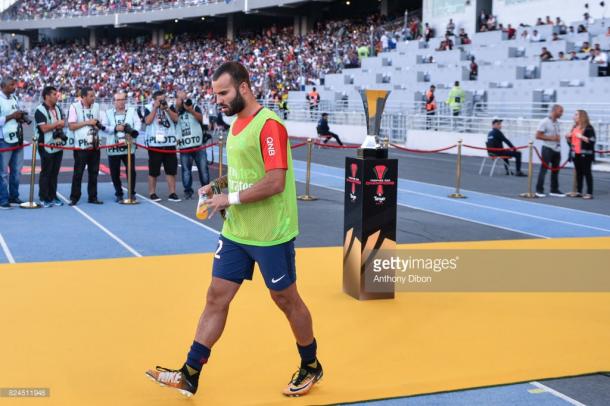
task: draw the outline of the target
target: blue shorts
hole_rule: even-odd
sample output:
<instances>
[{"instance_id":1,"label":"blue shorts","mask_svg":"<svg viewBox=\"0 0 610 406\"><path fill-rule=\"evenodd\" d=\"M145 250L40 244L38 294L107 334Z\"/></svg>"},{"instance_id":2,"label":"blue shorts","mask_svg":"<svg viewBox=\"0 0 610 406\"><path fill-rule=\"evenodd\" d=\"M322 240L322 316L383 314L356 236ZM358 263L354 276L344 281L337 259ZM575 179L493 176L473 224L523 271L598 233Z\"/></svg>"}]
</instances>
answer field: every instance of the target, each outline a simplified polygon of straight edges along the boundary
<instances>
[{"instance_id":1,"label":"blue shorts","mask_svg":"<svg viewBox=\"0 0 610 406\"><path fill-rule=\"evenodd\" d=\"M294 239L282 244L265 247L241 244L228 239L221 235L218 242L218 247L215 253L214 258L212 276L241 284L245 279L252 280L255 261L258 264L266 285L270 290L280 291L292 285L296 280L295 258Z\"/></svg>"}]
</instances>

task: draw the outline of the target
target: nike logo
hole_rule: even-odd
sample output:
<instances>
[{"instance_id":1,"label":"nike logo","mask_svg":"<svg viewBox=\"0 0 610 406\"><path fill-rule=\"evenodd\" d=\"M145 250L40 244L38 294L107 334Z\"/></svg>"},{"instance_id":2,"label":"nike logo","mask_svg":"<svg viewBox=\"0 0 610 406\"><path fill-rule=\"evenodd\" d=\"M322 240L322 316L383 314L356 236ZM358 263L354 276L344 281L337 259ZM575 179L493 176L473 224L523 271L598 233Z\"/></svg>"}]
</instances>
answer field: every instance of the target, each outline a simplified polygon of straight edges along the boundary
<instances>
[{"instance_id":1,"label":"nike logo","mask_svg":"<svg viewBox=\"0 0 610 406\"><path fill-rule=\"evenodd\" d=\"M286 275L284 273L284 275L277 279L273 278L272 278L271 282L274 284L278 282L283 279Z\"/></svg>"}]
</instances>

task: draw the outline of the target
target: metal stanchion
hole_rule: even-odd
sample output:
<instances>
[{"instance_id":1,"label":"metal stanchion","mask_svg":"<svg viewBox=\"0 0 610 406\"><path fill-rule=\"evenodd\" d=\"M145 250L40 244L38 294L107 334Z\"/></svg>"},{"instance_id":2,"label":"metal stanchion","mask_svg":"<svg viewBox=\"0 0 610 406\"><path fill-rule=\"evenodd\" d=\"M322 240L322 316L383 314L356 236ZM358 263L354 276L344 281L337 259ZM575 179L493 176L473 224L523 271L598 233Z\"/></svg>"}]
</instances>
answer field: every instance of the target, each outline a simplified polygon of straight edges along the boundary
<instances>
[{"instance_id":1,"label":"metal stanchion","mask_svg":"<svg viewBox=\"0 0 610 406\"><path fill-rule=\"evenodd\" d=\"M132 189L132 166L135 164L132 160L132 147L133 141L131 137L132 136L128 136L127 143L127 152L128 156L127 157L128 163L127 161L128 183L128 197L119 203L122 204L131 205L140 204L137 200L132 198L134 193Z\"/></svg>"},{"instance_id":2,"label":"metal stanchion","mask_svg":"<svg viewBox=\"0 0 610 406\"><path fill-rule=\"evenodd\" d=\"M21 203L19 207L26 209L36 209L42 207L38 203L34 202L34 192L35 178L36 162L37 144L37 140L33 140L31 145L32 147L31 167L30 186L29 201Z\"/></svg>"},{"instance_id":3,"label":"metal stanchion","mask_svg":"<svg viewBox=\"0 0 610 406\"><path fill-rule=\"evenodd\" d=\"M218 163L219 167L218 172L218 178L222 177L223 175L222 176L223 169L222 171L223 163L223 136L221 135L220 134L218 143L219 155Z\"/></svg>"},{"instance_id":4,"label":"metal stanchion","mask_svg":"<svg viewBox=\"0 0 610 406\"><path fill-rule=\"evenodd\" d=\"M529 145L529 151L528 174L528 192L520 194L520 197L527 198L537 198L536 194L534 193L532 188L533 186L533 141L530 141L528 145Z\"/></svg>"},{"instance_id":5,"label":"metal stanchion","mask_svg":"<svg viewBox=\"0 0 610 406\"><path fill-rule=\"evenodd\" d=\"M313 144L313 140L310 138L307 139L308 147L307 162L306 177L305 194L298 196L298 200L309 201L313 201L318 199L310 194L310 186L311 168L311 164Z\"/></svg>"},{"instance_id":6,"label":"metal stanchion","mask_svg":"<svg viewBox=\"0 0 610 406\"><path fill-rule=\"evenodd\" d=\"M461 172L462 150L462 144L463 140L459 139L457 143L457 147L458 149L457 153L456 166L456 191L448 196L454 198L465 198L467 197L460 192L461 178Z\"/></svg>"},{"instance_id":7,"label":"metal stanchion","mask_svg":"<svg viewBox=\"0 0 610 406\"><path fill-rule=\"evenodd\" d=\"M574 166L573 171L573 184L572 191L566 194L567 197L580 197L580 195L577 191L577 176L576 171Z\"/></svg>"}]
</instances>

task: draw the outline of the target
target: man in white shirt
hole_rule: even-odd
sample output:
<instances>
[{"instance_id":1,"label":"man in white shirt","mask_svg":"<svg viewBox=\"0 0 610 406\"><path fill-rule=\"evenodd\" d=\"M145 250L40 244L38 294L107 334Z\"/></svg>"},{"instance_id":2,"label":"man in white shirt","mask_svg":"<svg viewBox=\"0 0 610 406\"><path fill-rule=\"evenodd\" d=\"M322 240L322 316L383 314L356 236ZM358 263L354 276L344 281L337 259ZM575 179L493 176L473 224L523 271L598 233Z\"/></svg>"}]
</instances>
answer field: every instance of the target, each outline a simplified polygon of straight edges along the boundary
<instances>
[{"instance_id":1,"label":"man in white shirt","mask_svg":"<svg viewBox=\"0 0 610 406\"><path fill-rule=\"evenodd\" d=\"M560 105L554 105L551 110L550 115L541 121L536 132L536 139L544 141L541 151L542 159L546 165L552 168L558 168L560 164L561 156L560 136L561 132L559 120L563 113L563 107ZM551 183L550 196L562 197L565 196L559 189L558 181L559 173L559 169L551 171ZM547 170L546 166L541 164L540 170L536 187L536 196L541 197L546 197L544 190L544 182Z\"/></svg>"},{"instance_id":2,"label":"man in white shirt","mask_svg":"<svg viewBox=\"0 0 610 406\"><path fill-rule=\"evenodd\" d=\"M598 49L597 48L594 52L594 57L592 62L597 65L599 66L598 71L598 75L601 76L607 76L608 70L608 58L606 53Z\"/></svg>"},{"instance_id":3,"label":"man in white shirt","mask_svg":"<svg viewBox=\"0 0 610 406\"><path fill-rule=\"evenodd\" d=\"M23 203L19 198L19 178L23 162L23 149L19 146L23 144L23 133L22 122L24 119L24 114L19 108L17 99L14 95L16 82L13 78L3 78L0 82L0 150L5 149L9 149L8 151L0 153L0 209L10 209L12 204L17 205Z\"/></svg>"}]
</instances>

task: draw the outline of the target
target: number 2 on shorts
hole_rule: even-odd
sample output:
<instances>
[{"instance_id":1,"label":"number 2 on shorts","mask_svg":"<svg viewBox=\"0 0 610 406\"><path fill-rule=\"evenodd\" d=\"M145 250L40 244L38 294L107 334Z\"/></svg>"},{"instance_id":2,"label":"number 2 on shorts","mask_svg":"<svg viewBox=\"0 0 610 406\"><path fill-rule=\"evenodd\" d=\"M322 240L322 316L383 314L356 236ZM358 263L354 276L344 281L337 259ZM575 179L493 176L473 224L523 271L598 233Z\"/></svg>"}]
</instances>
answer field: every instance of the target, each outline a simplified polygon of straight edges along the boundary
<instances>
[{"instance_id":1,"label":"number 2 on shorts","mask_svg":"<svg viewBox=\"0 0 610 406\"><path fill-rule=\"evenodd\" d=\"M223 245L223 241L219 239L218 242L218 248L215 253L214 257L217 259L220 259L220 255L219 254L221 250Z\"/></svg>"}]
</instances>

